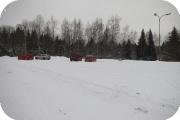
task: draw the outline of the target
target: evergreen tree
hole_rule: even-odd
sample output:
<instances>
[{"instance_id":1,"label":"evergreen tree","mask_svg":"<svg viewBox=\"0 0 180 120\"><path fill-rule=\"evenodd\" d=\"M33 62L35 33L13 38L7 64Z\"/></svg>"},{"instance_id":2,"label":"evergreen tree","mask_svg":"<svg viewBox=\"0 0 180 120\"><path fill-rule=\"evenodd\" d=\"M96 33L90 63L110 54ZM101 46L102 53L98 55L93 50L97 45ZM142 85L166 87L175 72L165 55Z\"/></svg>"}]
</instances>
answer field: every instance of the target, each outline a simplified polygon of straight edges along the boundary
<instances>
[{"instance_id":1,"label":"evergreen tree","mask_svg":"<svg viewBox=\"0 0 180 120\"><path fill-rule=\"evenodd\" d=\"M65 45L65 41L62 40L57 37L56 38L54 44L54 55L63 56L65 56L65 48L66 50Z\"/></svg>"},{"instance_id":2,"label":"evergreen tree","mask_svg":"<svg viewBox=\"0 0 180 120\"><path fill-rule=\"evenodd\" d=\"M179 58L180 58L179 50L180 48L179 49L180 44L179 39L180 39L176 28L174 27L171 33L170 34L169 38L167 39L169 40L164 43L163 53L163 56L166 56L162 59L167 60L176 61L180 60Z\"/></svg>"},{"instance_id":3,"label":"evergreen tree","mask_svg":"<svg viewBox=\"0 0 180 120\"><path fill-rule=\"evenodd\" d=\"M96 55L96 51L97 53L96 48L96 44L94 40L94 39L91 38L90 42L89 40L86 46L86 54L91 54Z\"/></svg>"},{"instance_id":4,"label":"evergreen tree","mask_svg":"<svg viewBox=\"0 0 180 120\"><path fill-rule=\"evenodd\" d=\"M146 38L144 30L144 28L141 33L141 36L138 43L137 54L138 59L144 60L145 58L146 60L147 51L147 47Z\"/></svg>"},{"instance_id":5,"label":"evergreen tree","mask_svg":"<svg viewBox=\"0 0 180 120\"><path fill-rule=\"evenodd\" d=\"M8 49L8 33L4 27L0 32L0 56L7 55L8 55L8 51L7 53Z\"/></svg>"},{"instance_id":6,"label":"evergreen tree","mask_svg":"<svg viewBox=\"0 0 180 120\"><path fill-rule=\"evenodd\" d=\"M72 45L71 50L74 52L78 52L82 54L83 56L85 54L84 45L84 43L85 45L84 40L80 39L78 40L76 40Z\"/></svg>"},{"instance_id":7,"label":"evergreen tree","mask_svg":"<svg viewBox=\"0 0 180 120\"><path fill-rule=\"evenodd\" d=\"M15 38L14 36L15 41L14 39L15 43L15 49L17 54L23 54L25 51L24 45L25 43L25 35L23 30L18 27L15 32Z\"/></svg>"},{"instance_id":8,"label":"evergreen tree","mask_svg":"<svg viewBox=\"0 0 180 120\"><path fill-rule=\"evenodd\" d=\"M11 32L10 37L10 44L11 52L11 56L15 56L16 55L15 50L15 40L14 42L15 38L15 32L13 32L15 31Z\"/></svg>"},{"instance_id":9,"label":"evergreen tree","mask_svg":"<svg viewBox=\"0 0 180 120\"><path fill-rule=\"evenodd\" d=\"M0 46L1 46L0 50L2 50L2 54L4 55L8 55L10 50L11 50L11 46L10 43L11 45L10 36L10 32L7 30L9 29L4 27L1 32L0 37Z\"/></svg>"},{"instance_id":10,"label":"evergreen tree","mask_svg":"<svg viewBox=\"0 0 180 120\"><path fill-rule=\"evenodd\" d=\"M109 32L109 28L105 27L107 28L105 29L103 35L102 40L98 42L99 50L99 57L102 58L107 58L108 48Z\"/></svg>"},{"instance_id":11,"label":"evergreen tree","mask_svg":"<svg viewBox=\"0 0 180 120\"><path fill-rule=\"evenodd\" d=\"M26 36L26 42L27 46L26 44L27 48L27 53L32 53L31 48L31 41L32 43L31 38L31 34L29 30L28 29Z\"/></svg>"},{"instance_id":12,"label":"evergreen tree","mask_svg":"<svg viewBox=\"0 0 180 120\"><path fill-rule=\"evenodd\" d=\"M122 59L130 59L131 49L130 51L131 43L128 39L127 43L125 40L122 44L121 55Z\"/></svg>"},{"instance_id":13,"label":"evergreen tree","mask_svg":"<svg viewBox=\"0 0 180 120\"><path fill-rule=\"evenodd\" d=\"M178 41L177 54L178 54L177 57L178 61L180 61L180 32L178 35Z\"/></svg>"},{"instance_id":14,"label":"evergreen tree","mask_svg":"<svg viewBox=\"0 0 180 120\"><path fill-rule=\"evenodd\" d=\"M7 47L8 45L9 38L8 37L8 33L6 29L4 27L1 35L1 40L3 45Z\"/></svg>"},{"instance_id":15,"label":"evergreen tree","mask_svg":"<svg viewBox=\"0 0 180 120\"><path fill-rule=\"evenodd\" d=\"M125 40L122 44L121 51L121 58L124 59L131 59L135 60L137 55L136 54L136 44L132 43L129 39L127 42Z\"/></svg>"},{"instance_id":16,"label":"evergreen tree","mask_svg":"<svg viewBox=\"0 0 180 120\"><path fill-rule=\"evenodd\" d=\"M28 47L27 47L29 51L33 52L34 54L38 54L38 36L36 31L34 29L31 34L30 38L28 38L27 42L28 40Z\"/></svg>"},{"instance_id":17,"label":"evergreen tree","mask_svg":"<svg viewBox=\"0 0 180 120\"><path fill-rule=\"evenodd\" d=\"M157 60L156 50L155 47L153 37L152 31L150 30L148 34L148 39L147 37L148 43L147 52L148 60Z\"/></svg>"}]
</instances>

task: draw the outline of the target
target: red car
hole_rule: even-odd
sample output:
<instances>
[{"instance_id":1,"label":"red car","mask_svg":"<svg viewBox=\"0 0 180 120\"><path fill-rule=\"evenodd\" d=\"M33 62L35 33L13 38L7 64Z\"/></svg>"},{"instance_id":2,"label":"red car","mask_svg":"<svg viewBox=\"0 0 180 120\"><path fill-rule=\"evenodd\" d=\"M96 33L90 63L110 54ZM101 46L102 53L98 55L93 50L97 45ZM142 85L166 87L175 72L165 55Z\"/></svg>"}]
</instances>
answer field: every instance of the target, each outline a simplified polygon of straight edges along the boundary
<instances>
[{"instance_id":1,"label":"red car","mask_svg":"<svg viewBox=\"0 0 180 120\"><path fill-rule=\"evenodd\" d=\"M18 56L18 60L33 60L33 58L34 58L32 54L23 54Z\"/></svg>"},{"instance_id":2,"label":"red car","mask_svg":"<svg viewBox=\"0 0 180 120\"><path fill-rule=\"evenodd\" d=\"M72 53L70 57L70 61L82 61L82 57L80 53Z\"/></svg>"},{"instance_id":3,"label":"red car","mask_svg":"<svg viewBox=\"0 0 180 120\"><path fill-rule=\"evenodd\" d=\"M96 56L92 55L87 55L85 58L85 62L96 62Z\"/></svg>"}]
</instances>

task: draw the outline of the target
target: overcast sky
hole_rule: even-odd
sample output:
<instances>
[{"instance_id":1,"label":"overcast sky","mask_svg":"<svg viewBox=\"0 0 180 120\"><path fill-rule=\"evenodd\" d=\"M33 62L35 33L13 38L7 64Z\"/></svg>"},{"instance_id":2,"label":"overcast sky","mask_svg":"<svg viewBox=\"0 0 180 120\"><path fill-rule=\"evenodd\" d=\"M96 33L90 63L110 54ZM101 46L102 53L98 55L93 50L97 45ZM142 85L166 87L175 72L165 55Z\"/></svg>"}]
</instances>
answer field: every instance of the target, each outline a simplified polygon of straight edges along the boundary
<instances>
[{"instance_id":1,"label":"overcast sky","mask_svg":"<svg viewBox=\"0 0 180 120\"><path fill-rule=\"evenodd\" d=\"M0 21L0 25L15 25L19 23L24 19L29 20L33 20L37 14L41 14L46 20L53 16L57 20L60 26L63 19L66 18L72 20L75 18L80 18L83 22L85 26L87 22L91 22L98 17L103 18L105 24L109 18L113 15L119 15L122 19L121 26L129 25L131 29L137 30L139 33L143 27L146 31L151 28L153 32L158 32L158 19L152 15L156 12L160 15L171 12L173 15L168 16L162 20L162 34L165 35L171 30L174 25L180 30L180 17L177 10L170 3L164 2L160 0L18 0L18 2L14 2L6 7L6 11L3 12Z\"/></svg>"}]
</instances>

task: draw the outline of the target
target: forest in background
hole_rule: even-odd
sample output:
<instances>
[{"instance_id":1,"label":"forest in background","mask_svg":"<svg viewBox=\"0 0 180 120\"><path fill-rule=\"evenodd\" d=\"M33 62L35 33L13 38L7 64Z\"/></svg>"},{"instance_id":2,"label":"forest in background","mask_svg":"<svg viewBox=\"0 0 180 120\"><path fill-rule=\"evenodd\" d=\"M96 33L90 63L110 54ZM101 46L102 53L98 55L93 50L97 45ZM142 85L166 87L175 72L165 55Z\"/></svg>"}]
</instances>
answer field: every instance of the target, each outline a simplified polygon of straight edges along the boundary
<instances>
[{"instance_id":1,"label":"forest in background","mask_svg":"<svg viewBox=\"0 0 180 120\"><path fill-rule=\"evenodd\" d=\"M139 37L137 32L133 30L130 30L129 26L121 27L121 18L117 16L112 16L104 25L102 18L96 18L94 22L88 23L85 27L80 19L75 19L72 21L66 20L65 18L61 24L61 29L59 33L57 31L57 22L52 16L50 20L46 21L44 19L41 15L37 15L35 19L31 21L24 20L20 25L19 23L16 27L8 26L0 26L0 56L6 56L4 55L12 56L16 56L21 54L30 53L34 55L44 53L48 54L52 56L64 56L69 57L72 52L80 52L83 56L89 54L96 55L97 58L102 59L118 59L141 60L149 60L153 61L158 59L165 61L180 61L180 34L176 27L172 28L166 38L160 47L160 54L159 51L159 46L155 44L158 39L157 35L153 33L150 28L147 32L143 29Z\"/></svg>"}]
</instances>

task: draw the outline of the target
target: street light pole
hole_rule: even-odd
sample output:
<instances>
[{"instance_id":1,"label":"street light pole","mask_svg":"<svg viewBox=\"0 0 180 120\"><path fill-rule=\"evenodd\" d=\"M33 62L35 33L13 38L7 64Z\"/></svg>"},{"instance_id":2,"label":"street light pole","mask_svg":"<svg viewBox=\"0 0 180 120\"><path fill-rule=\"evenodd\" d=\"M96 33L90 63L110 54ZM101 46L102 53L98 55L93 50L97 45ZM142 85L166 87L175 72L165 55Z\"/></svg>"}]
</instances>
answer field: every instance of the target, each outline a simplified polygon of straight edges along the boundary
<instances>
[{"instance_id":1,"label":"street light pole","mask_svg":"<svg viewBox=\"0 0 180 120\"><path fill-rule=\"evenodd\" d=\"M159 51L158 56L158 60L160 61L161 48L161 18L159 18L159 44L158 53Z\"/></svg>"},{"instance_id":2,"label":"street light pole","mask_svg":"<svg viewBox=\"0 0 180 120\"><path fill-rule=\"evenodd\" d=\"M154 16L157 16L159 21L159 42L158 55L158 60L160 61L161 47L161 19L165 16L171 15L171 13L163 14L165 15L160 16L156 13L154 13Z\"/></svg>"}]
</instances>

